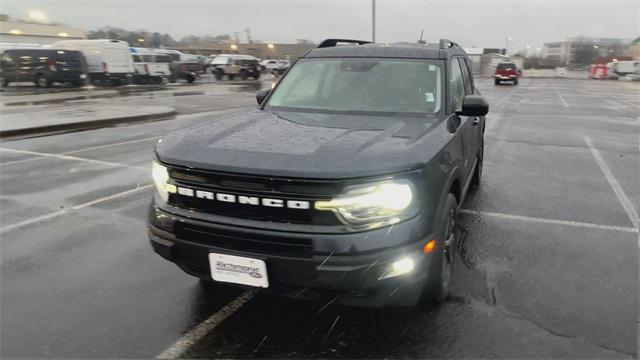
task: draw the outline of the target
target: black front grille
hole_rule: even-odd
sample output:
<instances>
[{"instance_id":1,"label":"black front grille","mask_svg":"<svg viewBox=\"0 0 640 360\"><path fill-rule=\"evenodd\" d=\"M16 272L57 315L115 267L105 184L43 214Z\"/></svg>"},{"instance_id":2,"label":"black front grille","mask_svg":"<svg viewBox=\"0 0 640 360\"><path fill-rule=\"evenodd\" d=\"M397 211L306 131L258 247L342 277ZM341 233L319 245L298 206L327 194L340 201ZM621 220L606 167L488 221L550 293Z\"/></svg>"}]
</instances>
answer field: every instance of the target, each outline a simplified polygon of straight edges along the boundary
<instances>
[{"instance_id":1,"label":"black front grille","mask_svg":"<svg viewBox=\"0 0 640 360\"><path fill-rule=\"evenodd\" d=\"M277 237L211 228L187 224L177 224L175 230L176 238L191 242L224 249L260 254L267 254L276 256L299 257L310 258L312 255L312 243L311 239Z\"/></svg>"},{"instance_id":2,"label":"black front grille","mask_svg":"<svg viewBox=\"0 0 640 360\"><path fill-rule=\"evenodd\" d=\"M214 194L214 199L176 194L170 194L168 203L181 208L219 215L246 219L299 224L328 225L340 225L339 221L333 212L315 210L314 203L318 200L328 200L335 194L340 193L341 185L335 182L325 181L282 179L208 172L185 169L170 169L170 175L174 184L179 187L197 191L205 191ZM274 199L282 202L283 207L271 207L260 204L242 204L238 202L230 202L220 201L215 198L216 194L230 195L237 199L241 196L251 197L255 199ZM286 207L287 201L299 201L308 202L309 209Z\"/></svg>"}]
</instances>

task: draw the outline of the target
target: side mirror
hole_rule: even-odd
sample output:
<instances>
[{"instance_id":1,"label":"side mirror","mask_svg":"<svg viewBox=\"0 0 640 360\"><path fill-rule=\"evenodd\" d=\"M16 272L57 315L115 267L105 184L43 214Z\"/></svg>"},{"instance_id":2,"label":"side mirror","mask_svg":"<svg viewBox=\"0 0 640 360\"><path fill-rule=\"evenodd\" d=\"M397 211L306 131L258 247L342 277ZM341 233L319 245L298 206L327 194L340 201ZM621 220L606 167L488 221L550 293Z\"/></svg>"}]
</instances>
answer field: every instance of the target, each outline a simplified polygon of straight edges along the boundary
<instances>
[{"instance_id":1,"label":"side mirror","mask_svg":"<svg viewBox=\"0 0 640 360\"><path fill-rule=\"evenodd\" d=\"M269 95L270 91L270 89L264 89L259 91L258 91L256 95L256 100L259 106L260 105L261 105L265 98Z\"/></svg>"},{"instance_id":2,"label":"side mirror","mask_svg":"<svg viewBox=\"0 0 640 360\"><path fill-rule=\"evenodd\" d=\"M464 116L483 116L487 114L489 110L489 105L484 97L476 95L466 95L463 100L462 109L455 112L459 115Z\"/></svg>"}]
</instances>

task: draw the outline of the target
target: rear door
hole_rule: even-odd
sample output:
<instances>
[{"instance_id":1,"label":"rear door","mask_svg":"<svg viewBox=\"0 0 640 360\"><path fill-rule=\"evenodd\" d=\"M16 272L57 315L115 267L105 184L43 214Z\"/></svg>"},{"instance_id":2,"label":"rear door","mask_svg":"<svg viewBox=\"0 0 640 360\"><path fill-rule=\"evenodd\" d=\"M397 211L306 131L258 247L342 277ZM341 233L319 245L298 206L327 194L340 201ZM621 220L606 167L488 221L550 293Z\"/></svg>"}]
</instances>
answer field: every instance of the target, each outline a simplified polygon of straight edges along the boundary
<instances>
[{"instance_id":1,"label":"rear door","mask_svg":"<svg viewBox=\"0 0 640 360\"><path fill-rule=\"evenodd\" d=\"M154 61L156 64L158 71L162 73L162 75L169 76L171 73L172 59L169 55L161 54L155 54L154 57Z\"/></svg>"},{"instance_id":2,"label":"rear door","mask_svg":"<svg viewBox=\"0 0 640 360\"><path fill-rule=\"evenodd\" d=\"M37 64L38 58L38 54L33 51L29 50L25 50L16 53L17 57L16 62L17 69L16 74L16 81L34 81L34 68Z\"/></svg>"},{"instance_id":3,"label":"rear door","mask_svg":"<svg viewBox=\"0 0 640 360\"><path fill-rule=\"evenodd\" d=\"M111 73L117 74L134 72L133 66L133 62L127 47L120 46L114 43L114 44L109 43L104 46L102 50L103 60L107 65L108 72Z\"/></svg>"}]
</instances>

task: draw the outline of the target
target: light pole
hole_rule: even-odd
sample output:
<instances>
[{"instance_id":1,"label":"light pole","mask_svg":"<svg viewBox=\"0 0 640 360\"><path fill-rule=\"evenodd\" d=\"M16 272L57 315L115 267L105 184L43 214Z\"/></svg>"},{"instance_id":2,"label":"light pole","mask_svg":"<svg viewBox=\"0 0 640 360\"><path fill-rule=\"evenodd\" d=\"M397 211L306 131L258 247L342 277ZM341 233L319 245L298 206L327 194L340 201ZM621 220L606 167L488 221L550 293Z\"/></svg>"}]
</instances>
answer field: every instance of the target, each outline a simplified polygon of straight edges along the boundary
<instances>
[{"instance_id":1,"label":"light pole","mask_svg":"<svg viewBox=\"0 0 640 360\"><path fill-rule=\"evenodd\" d=\"M376 0L372 0L372 42L375 42L375 36L376 16Z\"/></svg>"}]
</instances>

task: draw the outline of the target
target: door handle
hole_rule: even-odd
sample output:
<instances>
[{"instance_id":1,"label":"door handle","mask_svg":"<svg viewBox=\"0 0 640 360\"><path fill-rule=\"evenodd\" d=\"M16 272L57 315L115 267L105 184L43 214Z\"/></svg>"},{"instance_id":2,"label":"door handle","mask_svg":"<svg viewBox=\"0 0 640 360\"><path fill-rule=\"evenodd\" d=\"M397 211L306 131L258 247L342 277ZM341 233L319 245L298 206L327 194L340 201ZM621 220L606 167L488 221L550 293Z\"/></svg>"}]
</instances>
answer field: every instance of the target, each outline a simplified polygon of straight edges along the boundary
<instances>
[{"instance_id":1,"label":"door handle","mask_svg":"<svg viewBox=\"0 0 640 360\"><path fill-rule=\"evenodd\" d=\"M476 116L477 117L473 117L472 125L475 126L477 126L480 122L480 118Z\"/></svg>"}]
</instances>

